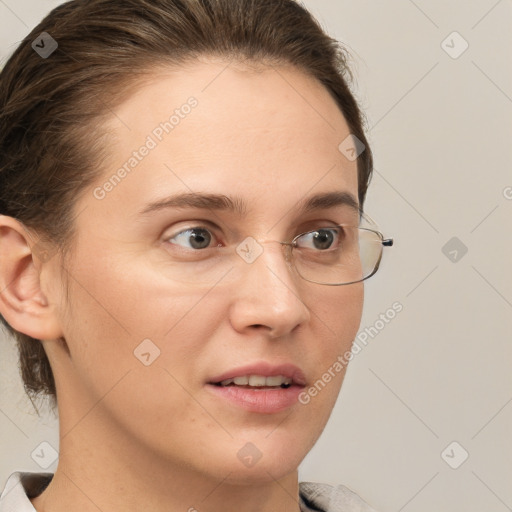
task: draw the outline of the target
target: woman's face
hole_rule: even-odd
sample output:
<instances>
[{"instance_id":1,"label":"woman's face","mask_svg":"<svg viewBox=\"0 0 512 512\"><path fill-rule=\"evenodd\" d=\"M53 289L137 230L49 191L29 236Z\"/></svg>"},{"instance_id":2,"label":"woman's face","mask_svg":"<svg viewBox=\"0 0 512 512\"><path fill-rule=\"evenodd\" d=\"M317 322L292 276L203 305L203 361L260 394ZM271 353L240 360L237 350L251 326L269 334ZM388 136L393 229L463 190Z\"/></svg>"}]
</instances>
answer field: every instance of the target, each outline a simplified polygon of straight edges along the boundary
<instances>
[{"instance_id":1,"label":"woman's face","mask_svg":"<svg viewBox=\"0 0 512 512\"><path fill-rule=\"evenodd\" d=\"M333 407L343 379L343 370L330 379L306 405L297 400L298 394L314 385L350 347L359 327L363 298L363 283L342 286L325 286L302 280L286 263L283 247L268 240L290 241L298 234L321 226L358 222L357 210L347 202L304 211L302 204L316 194L337 192L357 199L357 163L346 158L337 147L350 135L347 123L329 94L320 84L295 69L264 67L257 71L220 61L204 60L175 71L157 74L117 109L105 126L110 130L109 157L101 177L81 196L75 207L77 238L66 269L70 303L61 295L58 313L69 356L61 345L47 344L55 371L63 437L94 435L110 439L109 449L123 445L123 457L149 456L155 461L176 463L203 474L236 480L280 478L294 470L321 434ZM294 377L291 388L268 390L214 384L235 375L277 376ZM246 205L243 211L203 204L174 206L166 199L181 193L214 194L240 199ZM228 245L234 253L225 269L215 253ZM57 290L48 277L43 283L48 296L55 297ZM54 273L63 271L54 257ZM267 386L281 381L269 379Z\"/></svg>"}]
</instances>

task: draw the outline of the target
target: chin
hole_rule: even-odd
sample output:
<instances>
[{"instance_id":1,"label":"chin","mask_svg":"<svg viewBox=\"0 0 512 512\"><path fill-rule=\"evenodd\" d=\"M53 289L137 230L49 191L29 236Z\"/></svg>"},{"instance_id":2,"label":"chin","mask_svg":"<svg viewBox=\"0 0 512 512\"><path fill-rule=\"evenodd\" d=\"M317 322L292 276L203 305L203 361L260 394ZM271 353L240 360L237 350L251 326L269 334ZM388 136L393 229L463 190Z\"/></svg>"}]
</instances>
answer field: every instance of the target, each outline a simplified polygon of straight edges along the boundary
<instances>
[{"instance_id":1,"label":"chin","mask_svg":"<svg viewBox=\"0 0 512 512\"><path fill-rule=\"evenodd\" d=\"M230 441L231 447L223 452L224 461L222 473L230 476L225 480L235 485L258 484L263 484L282 479L296 470L314 443L313 439L303 440L285 430L281 431L277 430L269 435L268 431L259 435L246 436ZM226 453L232 454L232 457L226 457Z\"/></svg>"},{"instance_id":2,"label":"chin","mask_svg":"<svg viewBox=\"0 0 512 512\"><path fill-rule=\"evenodd\" d=\"M241 465L237 465L231 468L231 472L224 482L233 485L241 486L248 485L265 485L282 479L294 472L298 469L299 462L283 459L279 459L277 455L274 461L264 461L262 459L252 467L245 467Z\"/></svg>"}]
</instances>

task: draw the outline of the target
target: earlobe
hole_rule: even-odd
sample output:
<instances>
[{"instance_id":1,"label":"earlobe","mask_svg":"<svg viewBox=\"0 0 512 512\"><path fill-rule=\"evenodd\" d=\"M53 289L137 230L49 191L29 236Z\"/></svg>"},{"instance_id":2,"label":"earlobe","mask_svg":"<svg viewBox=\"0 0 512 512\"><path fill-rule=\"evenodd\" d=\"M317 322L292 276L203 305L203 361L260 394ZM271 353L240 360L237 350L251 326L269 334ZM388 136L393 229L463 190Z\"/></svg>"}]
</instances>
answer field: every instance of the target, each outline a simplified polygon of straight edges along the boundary
<instances>
[{"instance_id":1,"label":"earlobe","mask_svg":"<svg viewBox=\"0 0 512 512\"><path fill-rule=\"evenodd\" d=\"M54 339L63 335L54 309L41 289L40 273L45 263L37 262L33 252L34 243L28 231L19 221L11 217L0 215L0 312L12 328L36 339Z\"/></svg>"}]
</instances>

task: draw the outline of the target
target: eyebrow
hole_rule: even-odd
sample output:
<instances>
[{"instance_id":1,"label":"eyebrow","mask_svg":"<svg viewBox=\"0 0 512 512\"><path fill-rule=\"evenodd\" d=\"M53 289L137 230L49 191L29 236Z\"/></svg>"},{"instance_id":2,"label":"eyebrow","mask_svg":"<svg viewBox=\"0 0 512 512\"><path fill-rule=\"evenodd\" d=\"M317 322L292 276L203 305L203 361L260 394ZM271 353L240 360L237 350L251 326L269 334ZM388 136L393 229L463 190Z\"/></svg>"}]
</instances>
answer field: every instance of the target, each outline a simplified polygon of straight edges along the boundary
<instances>
[{"instance_id":1,"label":"eyebrow","mask_svg":"<svg viewBox=\"0 0 512 512\"><path fill-rule=\"evenodd\" d=\"M244 199L238 196L227 196L222 194L202 193L192 192L190 193L182 193L171 196L149 203L146 207L141 210L140 215L145 215L169 208L194 208L233 212L244 219L248 213L247 205ZM359 213L359 204L355 197L351 193L342 191L329 192L319 193L308 198L303 199L297 204L296 209L305 213L318 210L333 208L339 206L347 206L351 209Z\"/></svg>"}]
</instances>

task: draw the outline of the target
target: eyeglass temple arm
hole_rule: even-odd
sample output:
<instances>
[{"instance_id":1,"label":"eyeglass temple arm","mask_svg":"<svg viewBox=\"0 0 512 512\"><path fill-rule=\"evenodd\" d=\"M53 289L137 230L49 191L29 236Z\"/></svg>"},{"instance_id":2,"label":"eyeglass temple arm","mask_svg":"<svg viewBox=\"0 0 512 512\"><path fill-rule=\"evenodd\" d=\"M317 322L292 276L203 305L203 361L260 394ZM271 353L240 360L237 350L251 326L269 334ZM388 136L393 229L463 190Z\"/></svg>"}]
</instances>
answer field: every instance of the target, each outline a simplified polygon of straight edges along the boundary
<instances>
[{"instance_id":1,"label":"eyeglass temple arm","mask_svg":"<svg viewBox=\"0 0 512 512\"><path fill-rule=\"evenodd\" d=\"M391 238L387 239L383 239L382 241L382 245L388 247L389 247L393 246L394 240Z\"/></svg>"}]
</instances>

